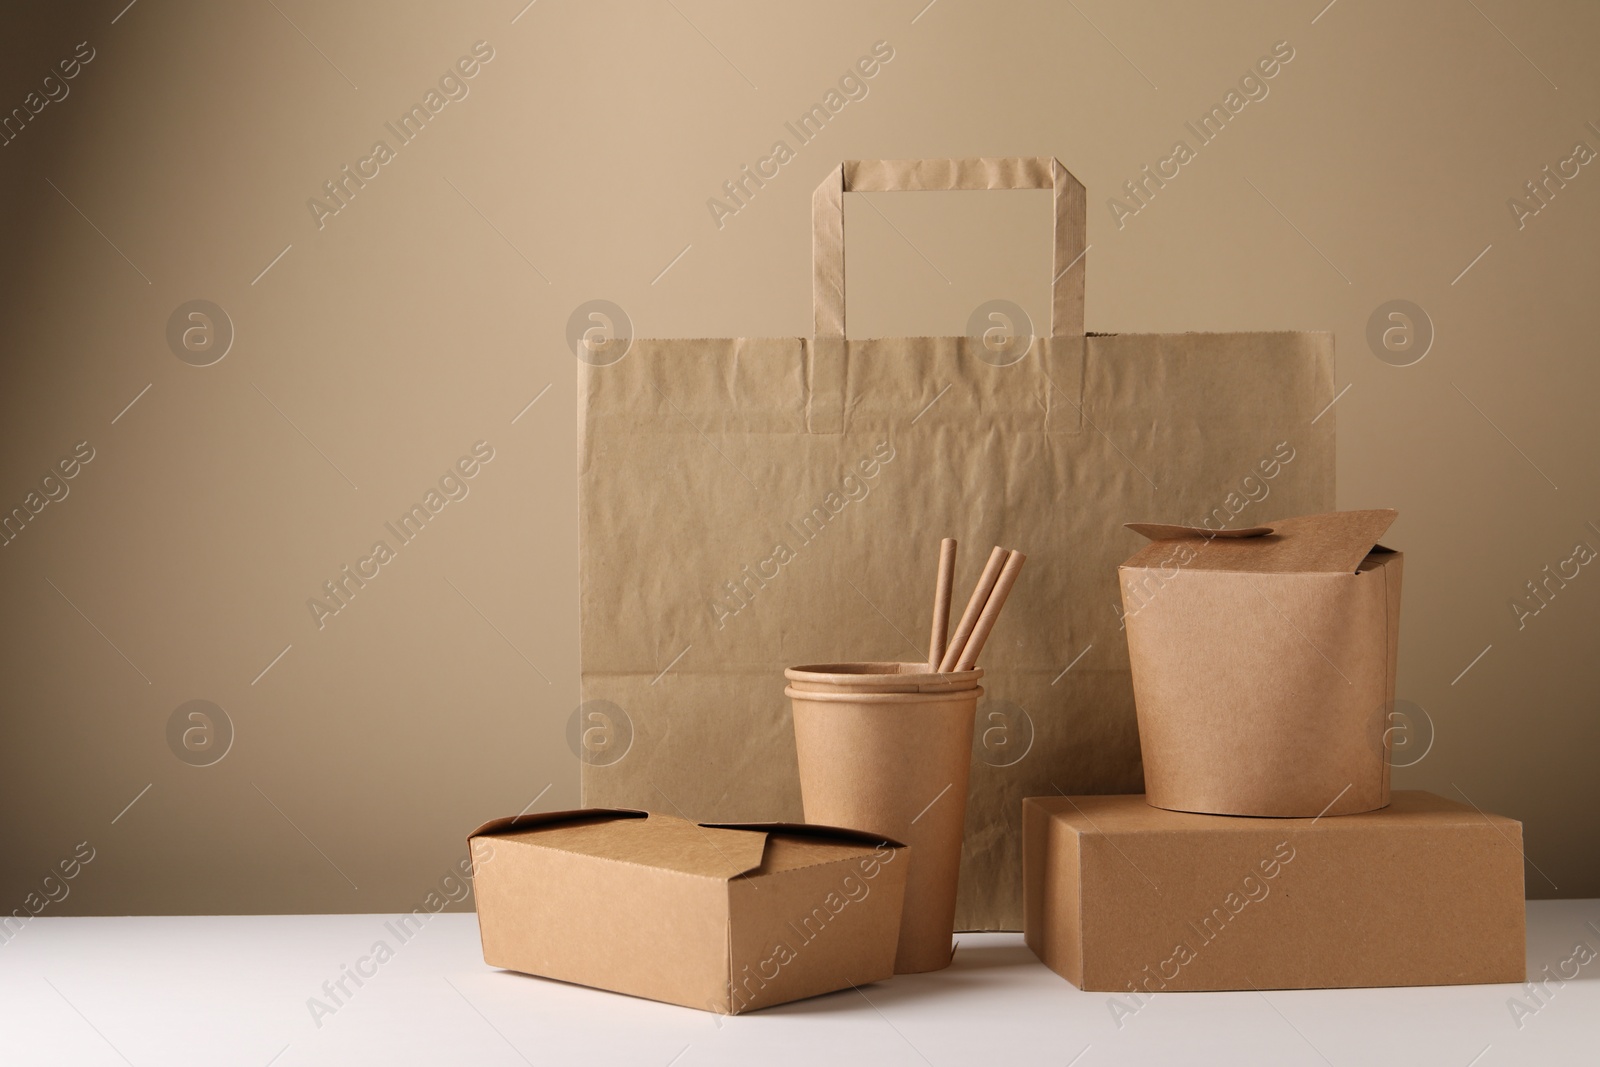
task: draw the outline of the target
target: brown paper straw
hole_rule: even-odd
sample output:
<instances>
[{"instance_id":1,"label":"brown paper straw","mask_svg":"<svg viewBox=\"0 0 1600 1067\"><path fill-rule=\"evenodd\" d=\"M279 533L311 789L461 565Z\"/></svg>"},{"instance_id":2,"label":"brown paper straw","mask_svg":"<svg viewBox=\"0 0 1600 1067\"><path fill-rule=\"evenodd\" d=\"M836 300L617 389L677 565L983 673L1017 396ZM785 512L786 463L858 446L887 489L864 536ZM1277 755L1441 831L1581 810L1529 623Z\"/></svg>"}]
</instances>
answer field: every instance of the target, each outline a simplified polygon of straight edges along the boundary
<instances>
[{"instance_id":1,"label":"brown paper straw","mask_svg":"<svg viewBox=\"0 0 1600 1067\"><path fill-rule=\"evenodd\" d=\"M1011 550L975 625L970 635L959 654L955 667L957 671L972 670L1003 608L1026 558L1020 551Z\"/></svg>"},{"instance_id":2,"label":"brown paper straw","mask_svg":"<svg viewBox=\"0 0 1600 1067\"><path fill-rule=\"evenodd\" d=\"M930 671L937 672L946 650L956 556L957 542L954 538L945 538L941 540L936 587L936 595L931 630L928 662Z\"/></svg>"},{"instance_id":3,"label":"brown paper straw","mask_svg":"<svg viewBox=\"0 0 1600 1067\"><path fill-rule=\"evenodd\" d=\"M992 551L955 632L948 645L939 665L939 672L950 672L955 670L958 659L998 578L1007 555L1007 550L996 546Z\"/></svg>"}]
</instances>

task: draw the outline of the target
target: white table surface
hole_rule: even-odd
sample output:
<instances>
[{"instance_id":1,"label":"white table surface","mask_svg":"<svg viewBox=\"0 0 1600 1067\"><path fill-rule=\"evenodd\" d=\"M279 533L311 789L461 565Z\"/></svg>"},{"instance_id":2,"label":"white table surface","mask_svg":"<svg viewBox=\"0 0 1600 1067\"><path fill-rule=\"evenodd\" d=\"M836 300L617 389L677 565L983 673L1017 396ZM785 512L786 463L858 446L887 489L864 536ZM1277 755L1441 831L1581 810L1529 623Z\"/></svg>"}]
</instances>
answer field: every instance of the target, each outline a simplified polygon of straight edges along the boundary
<instances>
[{"instance_id":1,"label":"white table surface","mask_svg":"<svg viewBox=\"0 0 1600 1067\"><path fill-rule=\"evenodd\" d=\"M1582 967L1576 980L1547 984L1538 1006L1519 985L1243 993L1160 994L1119 1028L1104 993L1082 993L1040 965L1015 934L961 935L953 967L731 1018L493 970L480 957L475 915L441 913L404 944L333 1013L315 1022L306 1002L381 939L397 944L382 915L35 919L0 949L0 1064L179 1065L529 1064L628 1063L655 1067L766 1063L959 1064L1338 1064L1470 1065L1600 1063L1600 958ZM1529 903L1529 975L1568 959L1580 941L1600 951L1600 900ZM1507 1004L1514 996L1538 1010L1516 1019Z\"/></svg>"}]
</instances>

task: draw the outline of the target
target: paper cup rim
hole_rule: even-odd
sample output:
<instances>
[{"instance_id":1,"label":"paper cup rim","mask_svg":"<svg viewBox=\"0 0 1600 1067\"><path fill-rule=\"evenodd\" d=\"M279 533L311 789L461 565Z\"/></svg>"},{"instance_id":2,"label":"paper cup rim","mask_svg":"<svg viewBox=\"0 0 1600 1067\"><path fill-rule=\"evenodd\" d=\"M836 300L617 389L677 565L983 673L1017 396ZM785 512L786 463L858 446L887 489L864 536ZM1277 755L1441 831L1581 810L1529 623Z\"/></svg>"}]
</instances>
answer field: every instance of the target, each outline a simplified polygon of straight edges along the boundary
<instances>
[{"instance_id":1,"label":"paper cup rim","mask_svg":"<svg viewBox=\"0 0 1600 1067\"><path fill-rule=\"evenodd\" d=\"M823 691L927 692L970 689L984 676L983 668L951 672L928 672L926 664L888 661L863 661L854 662L808 664L787 668L784 673L785 678L809 690L813 687L823 687Z\"/></svg>"},{"instance_id":2,"label":"paper cup rim","mask_svg":"<svg viewBox=\"0 0 1600 1067\"><path fill-rule=\"evenodd\" d=\"M899 692L848 690L820 690L798 689L788 685L784 694L794 700L825 703L876 704L914 704L923 705L975 701L984 691L980 685L957 690L934 690Z\"/></svg>"}]
</instances>

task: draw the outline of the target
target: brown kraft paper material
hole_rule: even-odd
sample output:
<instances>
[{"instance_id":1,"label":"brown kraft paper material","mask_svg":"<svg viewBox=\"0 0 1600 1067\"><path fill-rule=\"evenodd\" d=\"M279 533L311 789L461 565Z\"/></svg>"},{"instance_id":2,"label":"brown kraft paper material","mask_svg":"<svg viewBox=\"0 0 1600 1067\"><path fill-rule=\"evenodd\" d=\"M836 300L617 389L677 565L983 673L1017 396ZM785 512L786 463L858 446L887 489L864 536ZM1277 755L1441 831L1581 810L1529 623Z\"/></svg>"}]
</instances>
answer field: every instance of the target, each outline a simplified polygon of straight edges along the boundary
<instances>
[{"instance_id":1,"label":"brown kraft paper material","mask_svg":"<svg viewBox=\"0 0 1600 1067\"><path fill-rule=\"evenodd\" d=\"M825 685L827 666L788 670L804 811L808 822L854 827L908 844L911 854L895 962L895 973L917 973L945 968L951 963L953 929L976 704L982 692L973 676L960 688L944 688L934 682L926 692L882 692L856 683L861 675L843 675L835 685ZM901 676L926 668L925 664L853 664ZM913 678L956 679L958 674L908 675Z\"/></svg>"},{"instance_id":2,"label":"brown kraft paper material","mask_svg":"<svg viewBox=\"0 0 1600 1067\"><path fill-rule=\"evenodd\" d=\"M587 809L518 816L489 822L468 835L484 960L492 966L725 1014L734 1014L889 978L892 972L910 848L853 830L790 824L694 824L673 816L621 810Z\"/></svg>"},{"instance_id":3,"label":"brown kraft paper material","mask_svg":"<svg viewBox=\"0 0 1600 1067\"><path fill-rule=\"evenodd\" d=\"M1213 538L1207 530L1133 525L1153 540L1119 568L1149 803L1160 807L1218 814L1285 817L1341 815L1381 808L1389 802L1388 713L1393 707L1403 556L1376 543L1397 516L1392 509L1303 516L1269 523L1251 536Z\"/></svg>"},{"instance_id":4,"label":"brown kraft paper material","mask_svg":"<svg viewBox=\"0 0 1600 1067\"><path fill-rule=\"evenodd\" d=\"M1025 800L1026 942L1045 964L1081 989L1114 993L1106 1005L1119 1028L1158 992L1522 982L1525 975L1524 885L1521 823L1425 792L1397 791L1387 809L1335 818L1260 819L1175 812L1153 807L1141 796L1046 796Z\"/></svg>"},{"instance_id":5,"label":"brown kraft paper material","mask_svg":"<svg viewBox=\"0 0 1600 1067\"><path fill-rule=\"evenodd\" d=\"M941 536L968 546L1017 545L1029 553L1028 567L985 654L979 736L992 739L1001 712L1008 756L979 745L972 761L956 928L1021 928L1021 798L1038 794L1140 791L1142 778L1126 643L1120 630L1116 568L1141 542L1119 526L1129 515L1250 526L1269 492L1274 514L1326 512L1334 505L1333 342L1328 334L1084 335L1084 189L1056 160L1040 159L847 162L832 172L814 197L814 337L634 340L626 357L608 366L579 365L581 699L607 702L629 734L625 755L584 764L585 804L652 809L702 820L799 820L803 814L784 668L797 663L923 659L932 608L928 594ZM845 338L842 195L850 190L1053 189L1052 321L1023 359L997 367L979 338ZM969 586L981 561L969 548L958 563L957 589Z\"/></svg>"}]
</instances>

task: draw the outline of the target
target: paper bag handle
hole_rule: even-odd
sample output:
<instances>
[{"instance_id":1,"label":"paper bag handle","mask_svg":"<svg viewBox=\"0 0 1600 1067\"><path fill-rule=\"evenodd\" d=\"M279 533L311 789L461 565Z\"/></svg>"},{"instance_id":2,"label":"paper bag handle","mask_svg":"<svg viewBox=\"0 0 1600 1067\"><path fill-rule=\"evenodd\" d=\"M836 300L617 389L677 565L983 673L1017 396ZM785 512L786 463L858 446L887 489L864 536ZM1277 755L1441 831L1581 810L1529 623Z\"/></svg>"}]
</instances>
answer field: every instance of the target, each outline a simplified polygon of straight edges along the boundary
<instances>
[{"instance_id":1,"label":"paper bag handle","mask_svg":"<svg viewBox=\"0 0 1600 1067\"><path fill-rule=\"evenodd\" d=\"M954 159L845 161L831 172L813 194L813 338L843 339L845 335L845 297L843 192L937 190L1053 189L1053 256L1049 337L1058 338L1084 336L1084 254L1086 242L1085 187L1053 157L958 158Z\"/></svg>"}]
</instances>

